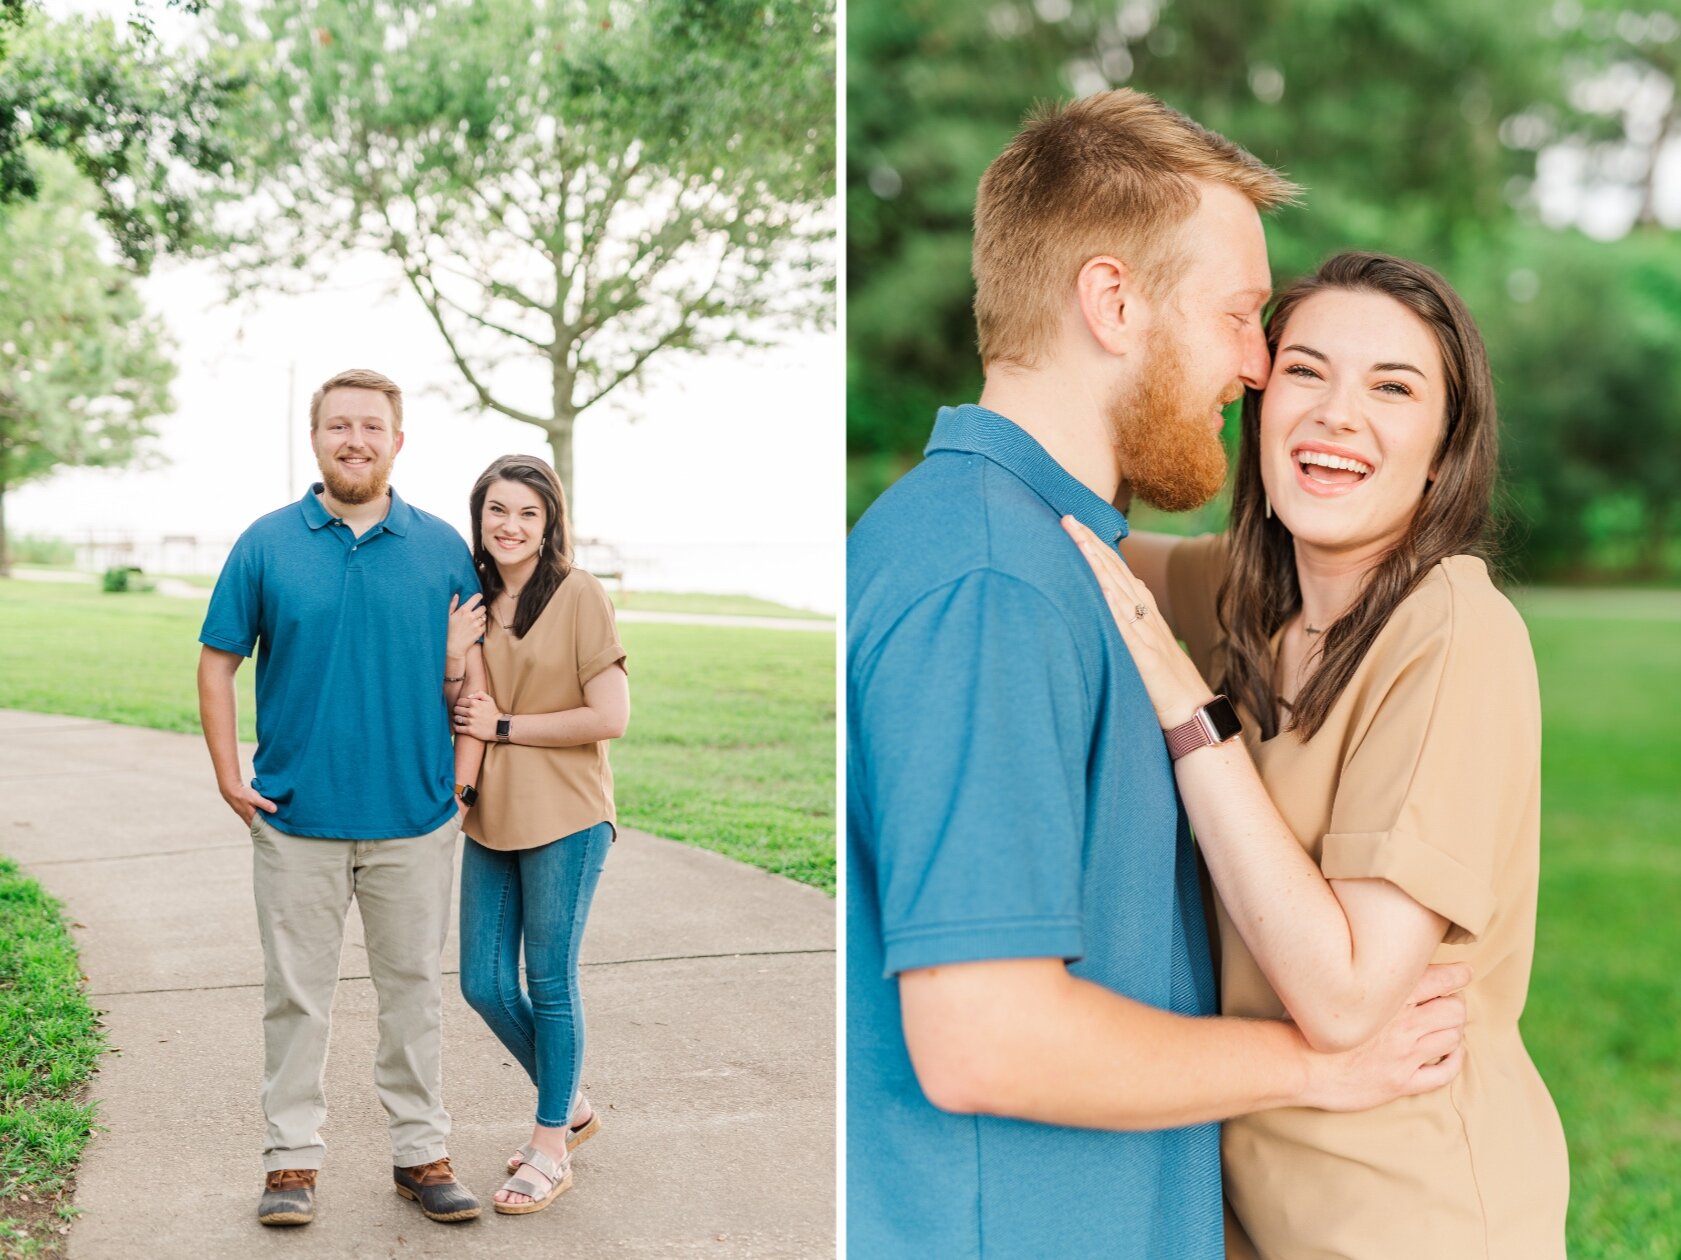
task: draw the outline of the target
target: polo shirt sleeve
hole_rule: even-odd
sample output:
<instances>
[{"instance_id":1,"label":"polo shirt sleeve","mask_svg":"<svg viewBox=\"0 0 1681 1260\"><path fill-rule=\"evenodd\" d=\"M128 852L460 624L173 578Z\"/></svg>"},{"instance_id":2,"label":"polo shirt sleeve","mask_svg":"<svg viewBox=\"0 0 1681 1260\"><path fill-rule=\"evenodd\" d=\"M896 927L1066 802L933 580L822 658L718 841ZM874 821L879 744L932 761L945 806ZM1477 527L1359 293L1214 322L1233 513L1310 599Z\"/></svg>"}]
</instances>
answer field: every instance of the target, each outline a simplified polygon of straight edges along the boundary
<instances>
[{"instance_id":1,"label":"polo shirt sleeve","mask_svg":"<svg viewBox=\"0 0 1681 1260\"><path fill-rule=\"evenodd\" d=\"M616 629L616 619L610 599L598 580L586 574L589 580L579 599L576 616L576 653L580 685L585 685L613 665L625 661L626 653Z\"/></svg>"},{"instance_id":2,"label":"polo shirt sleeve","mask_svg":"<svg viewBox=\"0 0 1681 1260\"><path fill-rule=\"evenodd\" d=\"M1419 903L1450 920L1446 944L1472 943L1485 931L1496 909L1503 870L1523 837L1523 818L1539 785L1540 711L1533 656L1523 623L1507 603L1478 608L1454 597L1449 584L1439 577L1408 599L1385 630L1398 632L1386 643L1381 636L1371 650L1388 656L1366 696L1336 790L1329 833L1324 838L1320 865L1327 878L1377 878L1391 881Z\"/></svg>"},{"instance_id":3,"label":"polo shirt sleeve","mask_svg":"<svg viewBox=\"0 0 1681 1260\"><path fill-rule=\"evenodd\" d=\"M453 592L462 603L474 595L482 595L482 589L479 575L473 563L470 551L463 542L456 546L456 561L452 578Z\"/></svg>"},{"instance_id":4,"label":"polo shirt sleeve","mask_svg":"<svg viewBox=\"0 0 1681 1260\"><path fill-rule=\"evenodd\" d=\"M979 570L924 596L888 631L854 690L870 820L887 976L932 965L1005 958L1054 957L1073 961L1083 954L1080 902L1087 766L1092 738L1091 706L1076 644L1063 615L1037 590L1016 578Z\"/></svg>"},{"instance_id":5,"label":"polo shirt sleeve","mask_svg":"<svg viewBox=\"0 0 1681 1260\"><path fill-rule=\"evenodd\" d=\"M259 550L248 531L237 540L218 576L198 641L211 648L248 657L252 654L261 631L262 577Z\"/></svg>"}]
</instances>

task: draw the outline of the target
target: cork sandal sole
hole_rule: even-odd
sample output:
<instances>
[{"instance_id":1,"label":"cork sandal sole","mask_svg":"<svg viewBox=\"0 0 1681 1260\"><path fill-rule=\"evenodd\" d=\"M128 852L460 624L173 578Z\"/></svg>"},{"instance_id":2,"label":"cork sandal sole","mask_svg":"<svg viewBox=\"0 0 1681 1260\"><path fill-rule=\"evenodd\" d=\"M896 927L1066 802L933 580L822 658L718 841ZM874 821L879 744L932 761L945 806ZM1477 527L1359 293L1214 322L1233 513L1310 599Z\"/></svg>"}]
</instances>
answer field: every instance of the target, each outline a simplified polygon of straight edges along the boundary
<instances>
[{"instance_id":1,"label":"cork sandal sole","mask_svg":"<svg viewBox=\"0 0 1681 1260\"><path fill-rule=\"evenodd\" d=\"M573 1175L569 1167L558 1181L554 1181L546 1197L536 1198L534 1192L537 1188L535 1183L519 1178L511 1178L502 1188L513 1192L530 1196L531 1202L520 1204L492 1201L496 1213L512 1215L529 1214L544 1210L551 1205L558 1196L570 1188L573 1182Z\"/></svg>"}]
</instances>

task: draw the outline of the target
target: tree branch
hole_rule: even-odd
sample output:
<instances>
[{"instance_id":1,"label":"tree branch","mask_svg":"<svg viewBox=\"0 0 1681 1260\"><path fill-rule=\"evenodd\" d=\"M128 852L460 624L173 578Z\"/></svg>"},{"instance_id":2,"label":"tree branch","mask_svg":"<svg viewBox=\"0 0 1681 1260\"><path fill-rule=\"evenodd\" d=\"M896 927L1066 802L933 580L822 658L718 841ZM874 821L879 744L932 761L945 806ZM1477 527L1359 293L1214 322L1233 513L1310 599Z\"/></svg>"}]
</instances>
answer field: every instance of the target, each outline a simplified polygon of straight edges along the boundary
<instances>
[{"instance_id":1,"label":"tree branch","mask_svg":"<svg viewBox=\"0 0 1681 1260\"><path fill-rule=\"evenodd\" d=\"M407 238L391 221L389 208L381 192L376 187L374 200L386 228L392 247L411 285L432 318L454 362L483 407L545 429L552 421L512 407L495 398L473 369L458 345L442 314L440 303L449 299L443 298L430 274L427 261L416 261L408 248Z\"/></svg>"},{"instance_id":2,"label":"tree branch","mask_svg":"<svg viewBox=\"0 0 1681 1260\"><path fill-rule=\"evenodd\" d=\"M551 354L554 348L554 343L540 340L526 333L505 326L488 319L445 294L434 285L433 289L437 299L467 319L484 328L521 341L531 346L545 355Z\"/></svg>"}]
</instances>

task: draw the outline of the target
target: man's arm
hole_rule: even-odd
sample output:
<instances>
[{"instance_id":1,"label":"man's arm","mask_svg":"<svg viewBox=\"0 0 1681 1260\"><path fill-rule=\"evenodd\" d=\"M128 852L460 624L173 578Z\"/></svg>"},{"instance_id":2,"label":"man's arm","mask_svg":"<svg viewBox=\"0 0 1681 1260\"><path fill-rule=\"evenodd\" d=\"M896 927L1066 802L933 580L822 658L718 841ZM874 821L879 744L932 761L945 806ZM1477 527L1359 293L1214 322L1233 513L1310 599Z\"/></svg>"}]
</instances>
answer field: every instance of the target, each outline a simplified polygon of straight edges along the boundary
<instances>
[{"instance_id":1,"label":"man's arm","mask_svg":"<svg viewBox=\"0 0 1681 1260\"><path fill-rule=\"evenodd\" d=\"M1466 1005L1451 993L1470 981L1464 965L1432 968L1401 1012L1372 1041L1342 1054L1311 1051L1295 1027L1282 1022L1179 1016L1145 1005L1072 975L1059 959L1017 959L958 964L908 971L900 975L900 1000L907 1047L923 1091L935 1106L952 1112L991 1114L1059 1125L1130 1130L1159 1129L1213 1121L1283 1105L1354 1111L1442 1086L1458 1073Z\"/></svg>"},{"instance_id":2,"label":"man's arm","mask_svg":"<svg viewBox=\"0 0 1681 1260\"><path fill-rule=\"evenodd\" d=\"M457 784L475 786L482 766L485 742L458 728L455 738L455 780ZM487 680L481 645L475 644L467 654L463 668L465 680L461 687L470 694L483 693ZM467 811L467 807L457 796L458 810L464 815Z\"/></svg>"},{"instance_id":3,"label":"man's arm","mask_svg":"<svg viewBox=\"0 0 1681 1260\"><path fill-rule=\"evenodd\" d=\"M452 710L462 694L469 694L476 689L466 682L468 656L479 648L485 626L485 612L480 594L476 592L461 603L459 595L452 595L450 602L443 687L446 704Z\"/></svg>"},{"instance_id":4,"label":"man's arm","mask_svg":"<svg viewBox=\"0 0 1681 1260\"><path fill-rule=\"evenodd\" d=\"M245 783L241 775L237 738L237 705L234 684L235 675L244 658L237 654L203 646L197 673L197 684L201 724L222 797L248 827L257 808L273 814L278 807Z\"/></svg>"}]
</instances>

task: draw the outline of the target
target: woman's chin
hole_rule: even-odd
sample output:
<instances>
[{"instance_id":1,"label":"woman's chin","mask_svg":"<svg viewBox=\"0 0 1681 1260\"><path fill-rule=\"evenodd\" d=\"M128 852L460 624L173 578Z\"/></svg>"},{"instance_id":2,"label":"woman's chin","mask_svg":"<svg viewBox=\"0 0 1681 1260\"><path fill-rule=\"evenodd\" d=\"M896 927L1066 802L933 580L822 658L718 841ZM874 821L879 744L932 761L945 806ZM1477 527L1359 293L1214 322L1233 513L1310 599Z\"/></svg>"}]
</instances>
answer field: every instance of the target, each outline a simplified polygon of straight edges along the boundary
<instances>
[{"instance_id":1,"label":"woman's chin","mask_svg":"<svg viewBox=\"0 0 1681 1260\"><path fill-rule=\"evenodd\" d=\"M1298 547L1306 546L1321 551L1339 553L1370 551L1376 553L1384 552L1405 533L1407 522L1399 522L1387 528L1377 527L1362 517L1340 517L1324 511L1304 511L1276 512Z\"/></svg>"}]
</instances>

